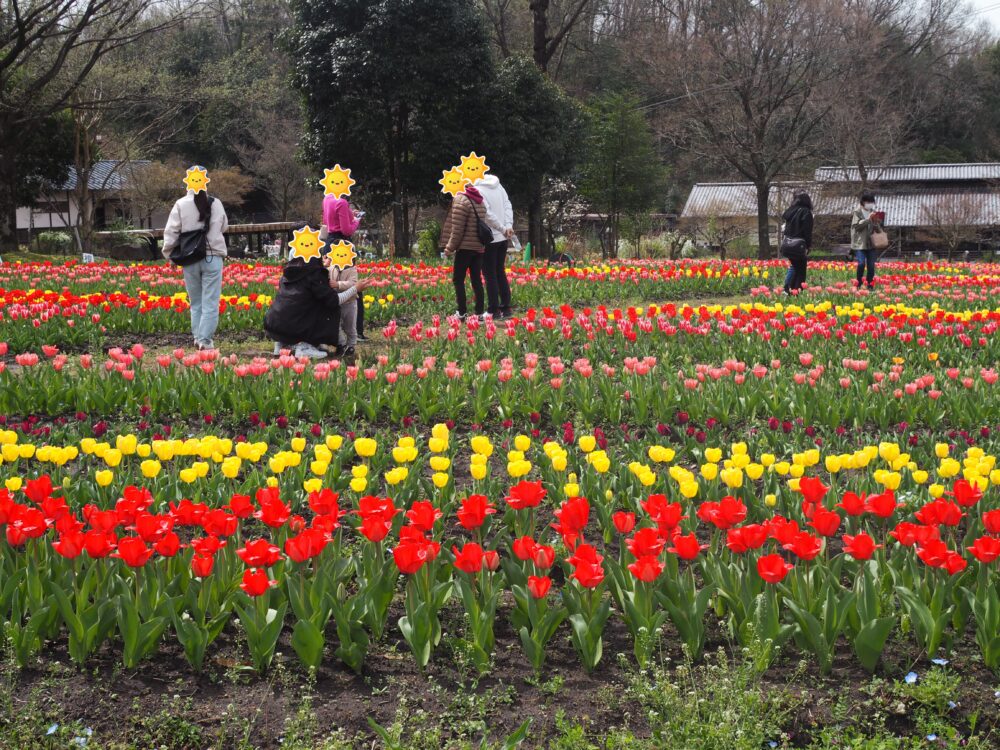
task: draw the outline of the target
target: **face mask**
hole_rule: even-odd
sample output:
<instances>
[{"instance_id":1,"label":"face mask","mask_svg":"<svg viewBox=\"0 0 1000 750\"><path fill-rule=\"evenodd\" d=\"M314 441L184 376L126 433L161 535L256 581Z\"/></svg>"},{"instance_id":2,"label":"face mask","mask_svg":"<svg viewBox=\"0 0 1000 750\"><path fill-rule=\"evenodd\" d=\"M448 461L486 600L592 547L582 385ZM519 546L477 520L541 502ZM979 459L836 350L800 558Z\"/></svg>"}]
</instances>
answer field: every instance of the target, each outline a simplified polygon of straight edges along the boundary
<instances>
[{"instance_id":1,"label":"face mask","mask_svg":"<svg viewBox=\"0 0 1000 750\"><path fill-rule=\"evenodd\" d=\"M866 203L862 205L865 209L870 211L874 209L876 204L872 203Z\"/></svg>"}]
</instances>

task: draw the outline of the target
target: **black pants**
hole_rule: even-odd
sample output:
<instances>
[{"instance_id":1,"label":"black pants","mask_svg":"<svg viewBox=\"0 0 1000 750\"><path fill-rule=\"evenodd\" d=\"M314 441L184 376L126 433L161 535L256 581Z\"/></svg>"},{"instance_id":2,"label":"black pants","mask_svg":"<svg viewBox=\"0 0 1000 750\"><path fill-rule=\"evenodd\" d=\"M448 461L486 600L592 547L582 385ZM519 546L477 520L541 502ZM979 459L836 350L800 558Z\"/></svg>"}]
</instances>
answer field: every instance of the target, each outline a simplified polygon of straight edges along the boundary
<instances>
[{"instance_id":1,"label":"black pants","mask_svg":"<svg viewBox=\"0 0 1000 750\"><path fill-rule=\"evenodd\" d=\"M485 248L485 255L483 263L483 275L485 283L488 301L487 311L494 316L502 312L506 313L510 311L511 301L511 291L506 273L505 264L507 252L507 240L505 239L488 244Z\"/></svg>"},{"instance_id":2,"label":"black pants","mask_svg":"<svg viewBox=\"0 0 1000 750\"><path fill-rule=\"evenodd\" d=\"M462 315L467 314L467 306L465 286L465 276L470 273L475 302L476 315L481 315L484 311L484 294L482 278L482 273L484 253L467 250L460 250L455 253L453 273L453 281L456 295L457 311Z\"/></svg>"},{"instance_id":3,"label":"black pants","mask_svg":"<svg viewBox=\"0 0 1000 750\"><path fill-rule=\"evenodd\" d=\"M804 253L800 255L796 254L788 257L790 263L790 267L785 279L784 290L786 293L793 290L801 289L803 283L805 282L807 273L807 257Z\"/></svg>"}]
</instances>

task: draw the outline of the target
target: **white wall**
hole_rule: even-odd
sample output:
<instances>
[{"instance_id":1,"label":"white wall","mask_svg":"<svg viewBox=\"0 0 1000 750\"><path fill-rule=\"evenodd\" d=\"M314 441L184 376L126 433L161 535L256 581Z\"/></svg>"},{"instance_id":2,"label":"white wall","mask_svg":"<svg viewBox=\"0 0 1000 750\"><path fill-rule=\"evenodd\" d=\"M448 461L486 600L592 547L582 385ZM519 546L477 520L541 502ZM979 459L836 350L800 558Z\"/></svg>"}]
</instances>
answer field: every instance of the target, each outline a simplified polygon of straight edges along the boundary
<instances>
[{"instance_id":1,"label":"white wall","mask_svg":"<svg viewBox=\"0 0 1000 750\"><path fill-rule=\"evenodd\" d=\"M36 231L48 229L55 229L75 226L78 218L78 211L76 202L73 196L66 191L52 195L53 203L68 202L68 217L65 212L59 213L50 213L43 210L43 205L35 208L21 207L17 208L17 230L24 230L32 229Z\"/></svg>"}]
</instances>

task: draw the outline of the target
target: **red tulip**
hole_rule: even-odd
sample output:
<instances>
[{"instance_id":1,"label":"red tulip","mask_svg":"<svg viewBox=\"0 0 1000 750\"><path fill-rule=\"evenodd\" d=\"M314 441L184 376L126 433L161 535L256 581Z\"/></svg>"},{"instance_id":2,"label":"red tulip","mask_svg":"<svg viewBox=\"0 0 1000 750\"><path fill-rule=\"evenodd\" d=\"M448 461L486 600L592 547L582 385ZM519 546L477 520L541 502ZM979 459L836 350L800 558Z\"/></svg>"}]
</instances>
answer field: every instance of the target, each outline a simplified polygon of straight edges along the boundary
<instances>
[{"instance_id":1,"label":"red tulip","mask_svg":"<svg viewBox=\"0 0 1000 750\"><path fill-rule=\"evenodd\" d=\"M673 546L667 550L684 560L693 560L699 555L701 551L708 548L708 544L699 544L696 535L692 533L685 535L678 535L674 537Z\"/></svg>"},{"instance_id":2,"label":"red tulip","mask_svg":"<svg viewBox=\"0 0 1000 750\"><path fill-rule=\"evenodd\" d=\"M176 533L171 531L164 535L160 540L155 543L154 548L157 554L163 557L172 557L177 554L181 547L180 539Z\"/></svg>"},{"instance_id":3,"label":"red tulip","mask_svg":"<svg viewBox=\"0 0 1000 750\"><path fill-rule=\"evenodd\" d=\"M522 481L510 489L507 499L507 503L515 510L537 507L548 493L542 487L542 482Z\"/></svg>"},{"instance_id":4,"label":"red tulip","mask_svg":"<svg viewBox=\"0 0 1000 750\"><path fill-rule=\"evenodd\" d=\"M762 548L768 537L768 528L761 524L750 524L742 527L734 527L727 530L727 546L733 553L742 554L750 550Z\"/></svg>"},{"instance_id":5,"label":"red tulip","mask_svg":"<svg viewBox=\"0 0 1000 750\"><path fill-rule=\"evenodd\" d=\"M552 583L551 579L546 576L529 576L527 580L527 588L532 597L536 599L542 599L546 597L551 587Z\"/></svg>"},{"instance_id":6,"label":"red tulip","mask_svg":"<svg viewBox=\"0 0 1000 750\"><path fill-rule=\"evenodd\" d=\"M698 508L696 514L700 520L713 525L722 530L727 529L740 523L746 518L747 509L742 501L730 496L726 496L719 502L708 501L701 504Z\"/></svg>"},{"instance_id":7,"label":"red tulip","mask_svg":"<svg viewBox=\"0 0 1000 750\"><path fill-rule=\"evenodd\" d=\"M361 533L370 541L374 543L380 542L388 535L391 530L391 522L377 516L370 516L363 519L360 528Z\"/></svg>"},{"instance_id":8,"label":"red tulip","mask_svg":"<svg viewBox=\"0 0 1000 750\"><path fill-rule=\"evenodd\" d=\"M604 580L603 558L592 545L582 544L575 549L574 555L567 560L574 568L572 576L583 586L587 588L596 588Z\"/></svg>"},{"instance_id":9,"label":"red tulip","mask_svg":"<svg viewBox=\"0 0 1000 750\"><path fill-rule=\"evenodd\" d=\"M216 536L230 536L236 533L240 519L235 515L220 508L207 511L202 518L202 528L206 534Z\"/></svg>"},{"instance_id":10,"label":"red tulip","mask_svg":"<svg viewBox=\"0 0 1000 750\"><path fill-rule=\"evenodd\" d=\"M195 552L197 556L212 557L220 549L226 546L226 541L220 541L216 536L207 536L204 537L192 539L189 545Z\"/></svg>"},{"instance_id":11,"label":"red tulip","mask_svg":"<svg viewBox=\"0 0 1000 750\"><path fill-rule=\"evenodd\" d=\"M276 493L262 495L258 492L258 498L259 508L253 513L254 517L266 525L272 528L279 528L287 522L291 514L291 510L289 506L282 502Z\"/></svg>"},{"instance_id":12,"label":"red tulip","mask_svg":"<svg viewBox=\"0 0 1000 750\"><path fill-rule=\"evenodd\" d=\"M303 530L298 534L287 539L284 546L285 552L292 561L300 564L321 554L330 541L330 537L322 530L312 528Z\"/></svg>"},{"instance_id":13,"label":"red tulip","mask_svg":"<svg viewBox=\"0 0 1000 750\"><path fill-rule=\"evenodd\" d=\"M278 581L270 580L265 569L252 569L248 568L244 572L240 586L242 590L252 597L257 597L262 595L267 592L270 588L278 585Z\"/></svg>"},{"instance_id":14,"label":"red tulip","mask_svg":"<svg viewBox=\"0 0 1000 750\"><path fill-rule=\"evenodd\" d=\"M991 534L1000 534L1000 508L982 513L982 520L986 531Z\"/></svg>"},{"instance_id":15,"label":"red tulip","mask_svg":"<svg viewBox=\"0 0 1000 750\"><path fill-rule=\"evenodd\" d=\"M977 538L974 542L972 546L967 548L972 555L983 564L990 563L996 560L1000 555L1000 539L992 537L985 536Z\"/></svg>"},{"instance_id":16,"label":"red tulip","mask_svg":"<svg viewBox=\"0 0 1000 750\"><path fill-rule=\"evenodd\" d=\"M801 477L799 483L799 491L802 495L804 500L809 503L815 505L821 504L829 489L818 478L812 477Z\"/></svg>"},{"instance_id":17,"label":"red tulip","mask_svg":"<svg viewBox=\"0 0 1000 750\"><path fill-rule=\"evenodd\" d=\"M484 552L484 565L489 571L494 572L500 568L500 558L499 553L495 550L488 550Z\"/></svg>"},{"instance_id":18,"label":"red tulip","mask_svg":"<svg viewBox=\"0 0 1000 750\"><path fill-rule=\"evenodd\" d=\"M455 557L454 564L456 568L466 573L471 574L477 573L482 569L484 561L484 553L482 547L473 541L465 544L460 551L457 546L453 546L452 551Z\"/></svg>"},{"instance_id":19,"label":"red tulip","mask_svg":"<svg viewBox=\"0 0 1000 750\"><path fill-rule=\"evenodd\" d=\"M538 546L537 542L529 536L522 536L512 542L512 550L515 557L522 561L532 560L535 552Z\"/></svg>"},{"instance_id":20,"label":"red tulip","mask_svg":"<svg viewBox=\"0 0 1000 750\"><path fill-rule=\"evenodd\" d=\"M633 537L627 539L626 543L631 554L637 558L648 556L657 557L662 551L665 544L657 529L649 527L645 527L638 530Z\"/></svg>"},{"instance_id":21,"label":"red tulip","mask_svg":"<svg viewBox=\"0 0 1000 750\"><path fill-rule=\"evenodd\" d=\"M845 510L846 513L851 516L858 516L862 515L865 509L866 498L867 496L864 492L859 496L852 492L846 492L837 506Z\"/></svg>"},{"instance_id":22,"label":"red tulip","mask_svg":"<svg viewBox=\"0 0 1000 750\"><path fill-rule=\"evenodd\" d=\"M135 521L135 529L137 533L142 539L148 543L154 543L160 540L168 533L172 531L174 523L173 519L167 515L155 515L141 510L136 516Z\"/></svg>"},{"instance_id":23,"label":"red tulip","mask_svg":"<svg viewBox=\"0 0 1000 750\"><path fill-rule=\"evenodd\" d=\"M192 557L191 564L192 572L195 577L202 578L208 577L213 571L215 560L214 556L204 556L196 554Z\"/></svg>"},{"instance_id":24,"label":"red tulip","mask_svg":"<svg viewBox=\"0 0 1000 750\"><path fill-rule=\"evenodd\" d=\"M876 549L881 548L882 545L876 545L873 539L866 533L862 532L854 536L844 535L842 538L844 545L844 552L857 560L867 560L872 557Z\"/></svg>"},{"instance_id":25,"label":"red tulip","mask_svg":"<svg viewBox=\"0 0 1000 750\"><path fill-rule=\"evenodd\" d=\"M135 568L144 566L148 560L152 557L154 550L148 547L143 539L136 537L127 537L119 540L116 551L111 554L112 557L116 557L123 560L128 566Z\"/></svg>"},{"instance_id":26,"label":"red tulip","mask_svg":"<svg viewBox=\"0 0 1000 750\"><path fill-rule=\"evenodd\" d=\"M897 508L902 505L896 502L895 493L891 490L887 490L879 494L869 496L866 501L865 506L866 511L880 518L887 518L891 517Z\"/></svg>"},{"instance_id":27,"label":"red tulip","mask_svg":"<svg viewBox=\"0 0 1000 750\"><path fill-rule=\"evenodd\" d=\"M406 516L414 527L422 531L427 532L431 531L436 522L443 516L443 513L427 500L414 502L409 511L406 512Z\"/></svg>"},{"instance_id":28,"label":"red tulip","mask_svg":"<svg viewBox=\"0 0 1000 750\"><path fill-rule=\"evenodd\" d=\"M925 526L937 526L941 525L954 526L959 524L964 514L956 503L939 498L926 504L913 515Z\"/></svg>"},{"instance_id":29,"label":"red tulip","mask_svg":"<svg viewBox=\"0 0 1000 750\"><path fill-rule=\"evenodd\" d=\"M790 542L783 545L783 548L793 553L800 559L808 561L814 559L822 550L822 540L806 532L800 532L794 536Z\"/></svg>"},{"instance_id":30,"label":"red tulip","mask_svg":"<svg viewBox=\"0 0 1000 750\"><path fill-rule=\"evenodd\" d=\"M488 516L496 513L496 509L485 495L475 494L462 500L460 507L456 514L459 522L463 528L471 530L480 528Z\"/></svg>"},{"instance_id":31,"label":"red tulip","mask_svg":"<svg viewBox=\"0 0 1000 750\"><path fill-rule=\"evenodd\" d=\"M982 492L977 485L974 485L964 479L958 479L953 486L951 494L954 498L956 503L964 507L970 507L976 504L982 497Z\"/></svg>"},{"instance_id":32,"label":"red tulip","mask_svg":"<svg viewBox=\"0 0 1000 750\"><path fill-rule=\"evenodd\" d=\"M588 499L581 497L574 497L565 501L554 513L559 522L558 524L552 524L552 528L562 535L565 545L572 550L589 520L590 505Z\"/></svg>"},{"instance_id":33,"label":"red tulip","mask_svg":"<svg viewBox=\"0 0 1000 750\"><path fill-rule=\"evenodd\" d=\"M247 542L244 546L235 552L249 568L263 568L272 566L281 559L281 550L269 541L262 538Z\"/></svg>"},{"instance_id":34,"label":"red tulip","mask_svg":"<svg viewBox=\"0 0 1000 750\"><path fill-rule=\"evenodd\" d=\"M251 517L254 511L254 505L249 495L233 494L228 505L232 513L239 519L245 519Z\"/></svg>"},{"instance_id":35,"label":"red tulip","mask_svg":"<svg viewBox=\"0 0 1000 750\"><path fill-rule=\"evenodd\" d=\"M683 506L678 502L668 502L666 496L661 494L650 494L646 501L641 502L641 506L657 525L662 535L667 536L668 532L676 528L687 516L683 515Z\"/></svg>"},{"instance_id":36,"label":"red tulip","mask_svg":"<svg viewBox=\"0 0 1000 750\"><path fill-rule=\"evenodd\" d=\"M440 545L434 542L414 540L402 542L393 549L393 558L400 572L410 575L415 574L426 563L434 560L438 553Z\"/></svg>"},{"instance_id":37,"label":"red tulip","mask_svg":"<svg viewBox=\"0 0 1000 750\"><path fill-rule=\"evenodd\" d=\"M785 562L784 558L779 554L775 553L760 557L757 561L757 571L760 577L767 583L774 584L783 581L788 572L793 569L792 565Z\"/></svg>"},{"instance_id":38,"label":"red tulip","mask_svg":"<svg viewBox=\"0 0 1000 750\"><path fill-rule=\"evenodd\" d=\"M642 556L628 566L629 570L636 579L648 583L657 579L662 572L664 565L656 556Z\"/></svg>"},{"instance_id":39,"label":"red tulip","mask_svg":"<svg viewBox=\"0 0 1000 750\"><path fill-rule=\"evenodd\" d=\"M67 559L74 559L80 555L84 549L85 541L85 534L79 532L66 533L60 534L59 538L51 544L53 549L61 556Z\"/></svg>"},{"instance_id":40,"label":"red tulip","mask_svg":"<svg viewBox=\"0 0 1000 750\"><path fill-rule=\"evenodd\" d=\"M310 492L308 500L310 509L317 515L338 517L344 513L339 508L339 495L328 488L325 488L318 492Z\"/></svg>"},{"instance_id":41,"label":"red tulip","mask_svg":"<svg viewBox=\"0 0 1000 750\"><path fill-rule=\"evenodd\" d=\"M820 507L814 512L812 520L808 525L812 527L819 534L826 537L833 536L837 531L840 525L841 521L839 514L834 511L829 511Z\"/></svg>"},{"instance_id":42,"label":"red tulip","mask_svg":"<svg viewBox=\"0 0 1000 750\"><path fill-rule=\"evenodd\" d=\"M39 504L46 498L52 495L53 485L49 475L43 475L35 479L29 479L24 484L24 494L34 503Z\"/></svg>"},{"instance_id":43,"label":"red tulip","mask_svg":"<svg viewBox=\"0 0 1000 750\"><path fill-rule=\"evenodd\" d=\"M115 548L117 543L115 535L97 530L90 530L85 535L84 547L89 557L93 559L99 559L107 557Z\"/></svg>"},{"instance_id":44,"label":"red tulip","mask_svg":"<svg viewBox=\"0 0 1000 750\"><path fill-rule=\"evenodd\" d=\"M636 524L636 519L635 514L630 512L618 511L612 515L613 524L618 532L623 535L630 533Z\"/></svg>"}]
</instances>

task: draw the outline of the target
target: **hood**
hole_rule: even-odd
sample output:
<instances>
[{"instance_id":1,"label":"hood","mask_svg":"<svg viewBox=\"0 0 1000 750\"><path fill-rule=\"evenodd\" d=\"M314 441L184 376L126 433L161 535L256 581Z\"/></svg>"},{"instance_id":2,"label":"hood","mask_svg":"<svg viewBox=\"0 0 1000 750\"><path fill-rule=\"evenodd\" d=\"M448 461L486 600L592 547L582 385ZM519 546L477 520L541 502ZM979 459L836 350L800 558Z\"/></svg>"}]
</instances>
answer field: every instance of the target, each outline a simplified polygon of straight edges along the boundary
<instances>
[{"instance_id":1,"label":"hood","mask_svg":"<svg viewBox=\"0 0 1000 750\"><path fill-rule=\"evenodd\" d=\"M788 221L801 212L804 213L809 213L809 209L800 205L793 205L787 209L782 216L783 220L787 222Z\"/></svg>"},{"instance_id":2,"label":"hood","mask_svg":"<svg viewBox=\"0 0 1000 750\"><path fill-rule=\"evenodd\" d=\"M473 185L467 185L464 191L464 195L465 195L476 204L482 204L484 199L481 193Z\"/></svg>"},{"instance_id":3,"label":"hood","mask_svg":"<svg viewBox=\"0 0 1000 750\"><path fill-rule=\"evenodd\" d=\"M499 186L499 179L493 175L486 175L475 182L475 186L478 188L484 188L491 189Z\"/></svg>"},{"instance_id":4,"label":"hood","mask_svg":"<svg viewBox=\"0 0 1000 750\"><path fill-rule=\"evenodd\" d=\"M298 262L294 260L285 266L283 274L284 279L290 283L296 283L300 282L312 274L318 273L327 273L320 260L311 260L308 262Z\"/></svg>"}]
</instances>

